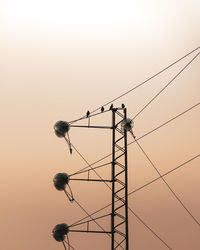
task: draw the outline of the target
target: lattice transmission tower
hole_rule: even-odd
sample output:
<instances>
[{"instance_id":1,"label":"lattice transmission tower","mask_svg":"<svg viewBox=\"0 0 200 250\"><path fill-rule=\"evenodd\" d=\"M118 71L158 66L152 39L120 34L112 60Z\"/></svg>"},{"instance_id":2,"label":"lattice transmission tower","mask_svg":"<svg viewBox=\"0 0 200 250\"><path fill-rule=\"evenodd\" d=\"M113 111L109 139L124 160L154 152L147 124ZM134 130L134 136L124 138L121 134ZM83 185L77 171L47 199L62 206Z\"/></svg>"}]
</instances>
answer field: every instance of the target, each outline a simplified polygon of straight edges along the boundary
<instances>
[{"instance_id":1,"label":"lattice transmission tower","mask_svg":"<svg viewBox=\"0 0 200 250\"><path fill-rule=\"evenodd\" d=\"M76 230L64 223L55 226L52 232L53 236L57 241L62 242L66 250L65 242L67 244L69 249L74 249L69 242L68 233L73 232L100 233L109 234L111 241L111 250L115 250L122 249L129 250L128 204L128 177L127 154L127 132L130 132L134 137L132 129L133 123L131 119L127 118L127 110L123 104L121 108L114 108L111 106L109 110L112 114L112 126L92 126L90 123L90 114L87 115L88 121L88 126L70 124L64 121L58 121L54 127L55 132L58 137L64 137L69 147L71 154L72 152L72 145L69 136L69 131L71 127L81 128L85 128L108 129L112 131L112 161L109 163L110 167L110 179L92 179L89 174L92 169L81 171L78 173L88 172L87 178L78 178L80 179L71 178L67 173L58 173L53 179L56 189L64 191L70 201L73 202L74 198L72 191L69 185L69 182L74 180L95 182L96 181L110 183L110 188L112 192L111 201L111 209L110 213L79 224L86 224L86 230ZM110 216L110 226L109 230L91 230L89 227L89 222L99 220L107 216ZM98 115L105 111L103 108ZM87 215L91 218L89 214Z\"/></svg>"}]
</instances>

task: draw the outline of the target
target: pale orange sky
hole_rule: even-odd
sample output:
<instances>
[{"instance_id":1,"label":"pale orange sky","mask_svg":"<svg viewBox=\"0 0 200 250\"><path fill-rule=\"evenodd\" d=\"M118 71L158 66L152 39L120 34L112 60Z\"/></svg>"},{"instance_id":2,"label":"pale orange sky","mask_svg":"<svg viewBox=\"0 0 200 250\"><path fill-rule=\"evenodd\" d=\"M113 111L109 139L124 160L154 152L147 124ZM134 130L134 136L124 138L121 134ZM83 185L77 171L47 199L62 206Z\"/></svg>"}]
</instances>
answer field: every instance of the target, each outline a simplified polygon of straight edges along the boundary
<instances>
[{"instance_id":1,"label":"pale orange sky","mask_svg":"<svg viewBox=\"0 0 200 250\"><path fill-rule=\"evenodd\" d=\"M51 230L57 224L63 222L70 224L86 215L74 204L69 204L63 193L54 189L52 179L57 172L72 173L86 165L75 152L71 156L63 139L57 138L53 131L53 125L58 120L73 120L85 114L87 110L92 110L130 89L190 51L198 47L200 43L199 25L200 21L200 2L196 0L186 1L155 1L151 0L131 1L49 1L1 0L0 5L0 64L1 68L0 79L1 155L0 159L1 171L0 179L1 209L0 250L58 250L64 248L51 237ZM199 228L175 199L160 180L129 197L129 205L153 230L175 250L196 250L200 248ZM191 158L199 153L199 132L200 120L199 106L171 123L141 140L141 144L160 172L164 173ZM160 95L135 121L134 133L139 137L159 125L195 104L199 102L200 85L199 56L168 89ZM166 179L195 217L200 221L200 201L198 197L200 169L199 171L199 158L166 177ZM70 134L73 143L90 163L111 152L111 135L104 131L71 129ZM132 118L195 54L184 60L152 81L116 102L115 106L125 103L128 111L128 116ZM72 188L75 196L88 211L92 212L110 202L110 193L103 184L82 183L72 182ZM129 192L158 176L135 144L129 147ZM130 250L163 250L168 249L130 213L129 217L130 229ZM70 233L70 240L76 250L110 250L110 239L103 235L76 234ZM94 123L110 124L110 116L94 119ZM103 168L99 173L106 176Z\"/></svg>"}]
</instances>

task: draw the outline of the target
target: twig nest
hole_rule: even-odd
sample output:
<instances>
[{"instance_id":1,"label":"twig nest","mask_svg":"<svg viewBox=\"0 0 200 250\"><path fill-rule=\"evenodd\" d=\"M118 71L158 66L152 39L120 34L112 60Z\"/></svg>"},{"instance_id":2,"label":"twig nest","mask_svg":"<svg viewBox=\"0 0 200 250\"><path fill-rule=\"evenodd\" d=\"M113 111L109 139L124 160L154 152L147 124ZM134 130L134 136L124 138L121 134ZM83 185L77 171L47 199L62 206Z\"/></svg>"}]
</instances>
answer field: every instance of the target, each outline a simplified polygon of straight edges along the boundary
<instances>
[{"instance_id":1,"label":"twig nest","mask_svg":"<svg viewBox=\"0 0 200 250\"><path fill-rule=\"evenodd\" d=\"M55 134L59 137L65 137L66 133L68 132L70 128L70 124L65 121L58 121L54 126Z\"/></svg>"},{"instance_id":2,"label":"twig nest","mask_svg":"<svg viewBox=\"0 0 200 250\"><path fill-rule=\"evenodd\" d=\"M121 124L121 125L123 132L124 130L129 131L131 131L133 127L133 121L129 118L125 119L124 119Z\"/></svg>"},{"instance_id":3,"label":"twig nest","mask_svg":"<svg viewBox=\"0 0 200 250\"><path fill-rule=\"evenodd\" d=\"M66 186L69 182L69 176L65 173L60 173L56 174L53 180L55 188L58 190L60 190L60 191L65 189Z\"/></svg>"},{"instance_id":4,"label":"twig nest","mask_svg":"<svg viewBox=\"0 0 200 250\"><path fill-rule=\"evenodd\" d=\"M55 240L59 242L64 241L66 235L68 234L69 230L67 224L63 223L62 224L58 224L53 228L52 233L53 236Z\"/></svg>"}]
</instances>

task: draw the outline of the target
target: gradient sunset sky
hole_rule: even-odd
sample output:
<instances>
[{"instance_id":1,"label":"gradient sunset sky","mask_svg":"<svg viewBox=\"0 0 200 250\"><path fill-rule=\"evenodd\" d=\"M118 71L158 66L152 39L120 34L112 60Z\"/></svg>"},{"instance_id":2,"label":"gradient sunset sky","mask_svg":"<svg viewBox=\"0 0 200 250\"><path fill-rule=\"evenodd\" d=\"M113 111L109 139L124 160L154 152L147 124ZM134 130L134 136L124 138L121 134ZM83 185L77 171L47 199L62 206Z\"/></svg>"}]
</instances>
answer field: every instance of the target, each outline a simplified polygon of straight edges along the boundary
<instances>
[{"instance_id":1,"label":"gradient sunset sky","mask_svg":"<svg viewBox=\"0 0 200 250\"><path fill-rule=\"evenodd\" d=\"M65 141L55 136L53 126L57 120L70 121L85 115L88 110L92 110L122 94L156 73L194 49L198 49L176 65L146 84L115 102L115 107L125 104L130 118L134 117L154 95L156 95L200 50L200 0L194 0L140 0L135 1L93 0L48 0L0 0L0 64L1 68L0 79L1 154L0 161L1 170L0 181L0 250L64 250L63 246L52 238L51 231L56 224L64 222L69 225L85 215L76 204L71 204L62 192L57 191L53 185L53 177L59 172L73 173L87 165L75 152L71 156ZM129 197L129 206L148 226L174 250L200 250L200 228L177 201L163 182L159 180ZM200 122L200 104L198 106L160 129L140 140L141 145L157 168L163 174L199 154L200 144L199 132ZM158 126L199 102L200 98L200 56L198 56L176 80L146 109L134 121L134 133L138 138ZM166 176L166 180L195 218L200 222L200 201L199 196L200 156L183 167ZM72 142L90 163L97 160L111 152L111 133L105 131L71 128L70 135ZM136 144L128 146L129 190L130 192L159 176ZM104 184L71 182L71 186L75 197L83 206L90 213L108 204L111 200L111 194ZM167 250L168 248L145 227L131 212L129 216L130 234L130 250ZM70 241L75 250L110 250L110 238L104 235L97 235L70 233ZM93 124L110 125L111 116L108 114L92 119ZM102 168L98 173L108 178L108 171ZM101 224L108 228L108 223L104 220ZM128 141L132 141L131 134Z\"/></svg>"}]
</instances>

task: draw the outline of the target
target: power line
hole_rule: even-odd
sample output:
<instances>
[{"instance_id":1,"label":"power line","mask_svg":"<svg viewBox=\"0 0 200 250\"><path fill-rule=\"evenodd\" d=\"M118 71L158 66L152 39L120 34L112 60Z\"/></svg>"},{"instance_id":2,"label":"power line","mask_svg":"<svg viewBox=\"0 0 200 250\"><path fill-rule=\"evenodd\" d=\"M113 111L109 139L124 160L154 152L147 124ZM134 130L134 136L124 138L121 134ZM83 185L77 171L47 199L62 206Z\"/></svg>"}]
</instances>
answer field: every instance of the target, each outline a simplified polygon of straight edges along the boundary
<instances>
[{"instance_id":1,"label":"power line","mask_svg":"<svg viewBox=\"0 0 200 250\"><path fill-rule=\"evenodd\" d=\"M92 217L83 207L77 200L73 199L76 203L81 209L83 211L88 215L88 218L89 216L92 220L93 221L101 228L103 232L105 232L104 228L94 219ZM71 144L72 148L75 149L75 150L84 161L84 163L85 161L87 165L91 165L89 163L85 158L77 149L74 145ZM102 178L98 173L98 172L91 167L91 168L97 175L101 180L103 180ZM109 188L110 189L111 189L107 183L105 182L104 182ZM64 137L67 143L68 143L67 139ZM111 237L111 235L107 233L108 236ZM64 189L65 194L67 195L66 191ZM121 249L125 249L121 246L120 247ZM115 241L117 244L119 243Z\"/></svg>"},{"instance_id":2,"label":"power line","mask_svg":"<svg viewBox=\"0 0 200 250\"><path fill-rule=\"evenodd\" d=\"M71 176L69 177L76 175L84 173L90 171L90 169L86 169L89 167L87 166L85 167L81 170L74 173L68 176ZM112 163L110 162L108 163L107 163L94 167L92 170L106 166Z\"/></svg>"},{"instance_id":3,"label":"power line","mask_svg":"<svg viewBox=\"0 0 200 250\"><path fill-rule=\"evenodd\" d=\"M149 230L150 230L151 233L155 235L153 236L156 236L168 249L172 250L172 248L162 239L161 238L161 237L156 234L142 219L130 208L129 207L130 210L139 221Z\"/></svg>"},{"instance_id":4,"label":"power line","mask_svg":"<svg viewBox=\"0 0 200 250\"><path fill-rule=\"evenodd\" d=\"M128 195L130 195L142 189L148 185L149 185L156 181L164 176L169 175L167 174L171 173L181 167L187 164L195 159L200 156L200 154L198 154L198 155L190 159L173 169L162 175L148 183L137 189L129 193ZM165 241L161 239L161 237L156 234L141 218L137 215L136 214L130 207L129 209L141 223L151 231L163 244L170 249L172 249ZM81 221L103 210L111 205L110 203L102 208L94 212L86 217L83 218L72 224L71 226L76 225Z\"/></svg>"},{"instance_id":5,"label":"power line","mask_svg":"<svg viewBox=\"0 0 200 250\"><path fill-rule=\"evenodd\" d=\"M105 233L110 237L111 237L111 235L107 233L106 232L102 226L93 218L92 219L92 215L87 212L86 209L84 209L82 205L75 199L74 200L79 207L80 207L83 212L84 210L84 214L85 212L89 218L90 217L93 222L100 228L101 228L101 230ZM67 195L66 191L64 189L65 194ZM123 249L124 250L124 248L120 246L122 250ZM70 225L72 226L75 224ZM119 242L114 241L117 243Z\"/></svg>"},{"instance_id":6,"label":"power line","mask_svg":"<svg viewBox=\"0 0 200 250\"><path fill-rule=\"evenodd\" d=\"M199 157L200 157L200 154L197 155L184 162L171 170L160 176L154 179L140 187L128 193L128 197L129 196L148 186L165 176L166 176L171 173L182 167L191 162ZM111 203L109 203L109 204L105 206L100 209L97 210L90 215L93 215L100 212L105 209L109 207L110 205L111 207ZM74 223L73 224L81 222L81 221L86 219L89 217L87 216L85 217L81 219L80 219Z\"/></svg>"},{"instance_id":7,"label":"power line","mask_svg":"<svg viewBox=\"0 0 200 250\"><path fill-rule=\"evenodd\" d=\"M198 47L186 54L182 57L177 60L166 67L155 74L139 84L127 91L119 96L104 104L90 112L90 115L97 111L102 107L104 107L110 104L119 99L128 94L134 90L138 88L151 80L167 70L190 55L191 54L198 50L200 47ZM80 118L69 122L71 124L81 120L84 119L89 118L85 115Z\"/></svg>"},{"instance_id":8,"label":"power line","mask_svg":"<svg viewBox=\"0 0 200 250\"><path fill-rule=\"evenodd\" d=\"M97 212L90 214L80 205L80 203L75 200L74 200L78 205L87 215L88 216L84 218L86 219L86 218L90 217L92 219L90 220L82 223L78 223L83 220L85 219L83 219L82 219L74 223L69 227L71 227L79 225L92 221L96 223L103 231L104 233L105 231L101 226L100 224L96 222L96 219L102 218L108 216L108 215L101 216L96 218L92 218L92 215L96 213L97 213ZM133 211L129 206L128 208L135 216L138 220L152 232L164 245L168 247L168 249L172 250L171 246L170 248L169 246L166 242L159 237L148 225L134 212ZM123 250L124 248L120 246L120 243L119 245ZM112 204L110 204L106 207L108 207ZM105 207L102 209L98 211L100 211L104 209ZM112 237L109 235L108 233L109 237ZM116 240L115 242L117 243Z\"/></svg>"},{"instance_id":9,"label":"power line","mask_svg":"<svg viewBox=\"0 0 200 250\"><path fill-rule=\"evenodd\" d=\"M154 232L150 227L146 225L142 219L140 218L139 217L139 216L134 213L132 209L129 208L129 209L142 223L146 226L147 226L148 229L150 229L151 232L154 233L154 234L157 238L161 240L161 242L162 242L170 249L171 249L165 241L164 241L155 233ZM91 217L91 214L88 214L86 210L85 212L85 209L80 206L80 204L78 204L82 209L88 216L89 217L96 223L97 223L96 220ZM75 226L78 222L76 223L74 223L70 226ZM85 160L87 164L88 164L87 160ZM83 156L82 159L85 159Z\"/></svg>"},{"instance_id":10,"label":"power line","mask_svg":"<svg viewBox=\"0 0 200 250\"><path fill-rule=\"evenodd\" d=\"M200 52L192 58L177 74L161 89L146 105L131 119L133 120L147 108L161 93L176 79L190 64L199 56Z\"/></svg>"},{"instance_id":11,"label":"power line","mask_svg":"<svg viewBox=\"0 0 200 250\"><path fill-rule=\"evenodd\" d=\"M156 167L155 165L149 157L142 147L138 142L136 139L137 146L138 145L141 150L152 166L158 174L162 180L168 188L170 191L174 196L177 200L187 212L191 217L198 225L199 227L200 225L200 224L197 220L188 209L177 195L167 182L162 176L160 172Z\"/></svg>"},{"instance_id":12,"label":"power line","mask_svg":"<svg viewBox=\"0 0 200 250\"><path fill-rule=\"evenodd\" d=\"M65 243L62 241L62 243L64 247L65 250L67 250L66 247Z\"/></svg>"},{"instance_id":13,"label":"power line","mask_svg":"<svg viewBox=\"0 0 200 250\"><path fill-rule=\"evenodd\" d=\"M192 53L196 50L200 48L198 46L198 48L191 52L187 55L180 59L176 62L169 66L152 77L148 79L144 82L135 87L122 95L116 98L110 102L103 105L102 107L103 107L109 104L125 95L142 85L146 82L153 78L157 75L164 71L168 68L175 64L176 63L181 60L185 57ZM145 108L169 85L188 65L197 57L200 53L198 53L181 71L177 74L175 78L162 89L153 99L153 100L150 101ZM75 200L75 201L78 205L92 220L93 221L105 232L105 230L97 223L95 219L93 219L89 213L80 205L80 203ZM74 147L73 147L76 151L86 163L99 177L99 178L103 180L99 174L95 171L79 151ZM161 241L170 249L171 249L162 239ZM95 110L91 112L90 113L90 114L96 112L99 108ZM142 221L137 215L136 217L142 222ZM79 119L78 120L84 119L85 117L85 116ZM66 247L64 243L63 241L63 245L66 250ZM152 232L153 234L153 231L146 225ZM105 184L111 189L107 184L106 182ZM135 215L133 211L129 208L132 212ZM76 122L74 121L73 121L69 123ZM158 171L159 175L161 174ZM141 113L144 109L142 109ZM156 234L155 235L159 238ZM144 222L143 224L145 225ZM110 236L109 233L108 235ZM119 245L122 243L118 244ZM120 247L123 249L121 246Z\"/></svg>"},{"instance_id":14,"label":"power line","mask_svg":"<svg viewBox=\"0 0 200 250\"><path fill-rule=\"evenodd\" d=\"M142 136L137 139L138 140L139 140L150 134L154 132L160 128L166 125L170 122L176 119L182 115L188 112L198 106L200 103L198 103L196 104L184 111L180 113L166 122L155 128ZM89 165L90 168L93 169L91 166L110 156L112 154L110 154L106 156L97 161L92 164ZM75 149L77 152L86 163L89 164L85 158L83 157L82 156L77 149ZM159 179L161 177L158 177L158 178L154 180L151 182L150 183L154 182L154 181ZM129 143L128 146L135 142L134 140L133 142ZM187 163L191 161L190 159L189 161L185 162ZM145 186L149 185L150 184L146 184ZM181 166L184 165L185 163L181 165ZM196 157L192 159L192 160L196 158ZM178 169L180 166L177 167ZM171 172L170 170L169 174ZM109 206L108 204L107 208ZM88 167L84 168L85 169ZM131 193L132 194L134 191ZM81 171L80 169L79 171Z\"/></svg>"},{"instance_id":15,"label":"power line","mask_svg":"<svg viewBox=\"0 0 200 250\"><path fill-rule=\"evenodd\" d=\"M157 234L143 221L145 220L143 220L129 207L128 209L132 212L135 217L153 234L167 247L168 247L168 249L172 250L172 248ZM110 204L93 213L89 216L89 215L86 217L72 224L71 226L75 226L83 223L79 223L79 221L81 221L101 211L110 206L112 204ZM102 216L98 218L104 217L106 216ZM85 223L87 222L82 222Z\"/></svg>"},{"instance_id":16,"label":"power line","mask_svg":"<svg viewBox=\"0 0 200 250\"><path fill-rule=\"evenodd\" d=\"M196 104L184 111L180 113L174 117L170 119L164 123L157 127L146 133L142 136L136 139L139 140L154 132L162 127L166 125L172 121L176 119L186 113L190 111L196 107L200 104L200 102ZM128 146L136 142L134 141L132 141L132 142L128 144Z\"/></svg>"},{"instance_id":17,"label":"power line","mask_svg":"<svg viewBox=\"0 0 200 250\"><path fill-rule=\"evenodd\" d=\"M95 220L100 219L105 217L110 216L110 213L99 217L93 218L93 219L78 223L74 224L74 223L68 227L73 227L78 226L83 224L88 223Z\"/></svg>"},{"instance_id":18,"label":"power line","mask_svg":"<svg viewBox=\"0 0 200 250\"><path fill-rule=\"evenodd\" d=\"M97 222L96 221L93 217L92 219L92 217L83 207L77 200L74 200L79 207L90 217L93 222L99 226L102 230L102 231L106 232L105 231L101 225ZM110 236L109 233L108 235Z\"/></svg>"},{"instance_id":19,"label":"power line","mask_svg":"<svg viewBox=\"0 0 200 250\"><path fill-rule=\"evenodd\" d=\"M138 215L136 215L130 207L127 208L135 215L137 219L151 231L163 244L169 248L167 249L171 249L167 243L163 240L148 226L147 225ZM91 165L89 165L89 163L77 149L78 148L74 147L71 143L71 145L79 155L89 166L86 166L91 168L91 170L92 170L99 176L101 180L103 180L101 176L96 172L94 168L91 167ZM87 215L86 219L87 218L90 217L91 219L91 221L94 221L105 233L105 230L99 225L93 217L92 219L92 215L87 212L76 200L75 201L78 205ZM74 226L82 224L83 223L73 223L71 226L71 227ZM111 190L110 186L105 182L104 182L108 187ZM120 245L119 243L118 245L123 249ZM104 217L106 216L102 216L100 218ZM81 172L79 171L75 173ZM109 237L112 237L109 235L108 233ZM85 223L87 222L82 222Z\"/></svg>"},{"instance_id":20,"label":"power line","mask_svg":"<svg viewBox=\"0 0 200 250\"><path fill-rule=\"evenodd\" d=\"M153 129L141 136L137 138L137 142L138 141L147 136L151 134L159 129L163 127L169 123L173 121L183 115L195 108L199 105L200 105L200 102L192 106L184 111L180 113L174 117L168 120L157 127ZM90 164L88 162L88 166L83 168L76 172L76 173L80 171L84 170L88 168L92 169L94 168L91 168L94 165L106 159L107 158L113 154L111 153L107 155L94 162ZM129 146L134 143L135 143L135 140L134 140L127 145ZM78 154L82 157L82 156L78 150L76 149Z\"/></svg>"},{"instance_id":21,"label":"power line","mask_svg":"<svg viewBox=\"0 0 200 250\"><path fill-rule=\"evenodd\" d=\"M69 249L72 248L72 250L77 250L70 244L69 243L69 242L68 243L65 239L64 242L68 245ZM68 240L69 241L69 237ZM67 236L68 238L68 235Z\"/></svg>"},{"instance_id":22,"label":"power line","mask_svg":"<svg viewBox=\"0 0 200 250\"><path fill-rule=\"evenodd\" d=\"M200 154L197 155L190 159L178 166L169 171L162 175L156 178L140 187L134 190L127 195L131 195L136 192L143 189L143 188L148 186L149 185L153 183L165 176L171 173L185 165L194 160L200 156Z\"/></svg>"},{"instance_id":23,"label":"power line","mask_svg":"<svg viewBox=\"0 0 200 250\"><path fill-rule=\"evenodd\" d=\"M150 134L154 132L160 128L166 125L170 122L176 119L182 115L188 112L198 106L200 103L198 103L196 104L184 111L180 113L174 117L157 127L145 134L137 139L138 140L139 140ZM91 166L101 161L102 160L103 160L110 156L112 154L110 154L93 163L88 166L89 167L92 169ZM77 152L86 163L89 164L87 160L83 157L82 156L79 151L76 150L78 149L75 149ZM180 166L179 165L176 169L184 165L192 160L196 158L195 156L194 158L193 158ZM159 176L158 178L152 181L148 184L143 185L146 186L155 181L161 178ZM134 140L133 142L129 143L128 146L135 142ZM102 210L111 205L109 203L109 205L102 209ZM134 191L129 194L129 195L135 192L136 191ZM173 171L172 170L170 171L169 172L169 173ZM101 211L101 210L98 210L98 212ZM198 154L197 158L199 156ZM79 171L81 171L80 169ZM93 215L92 213L91 215Z\"/></svg>"},{"instance_id":24,"label":"power line","mask_svg":"<svg viewBox=\"0 0 200 250\"><path fill-rule=\"evenodd\" d=\"M88 166L89 164L85 158L79 153L81 152L79 152L75 149L77 152L81 157L87 164ZM192 217L193 217L189 211L187 209L186 207L186 209L190 214ZM90 215L86 212L88 216L90 216L92 219L91 215ZM175 193L174 192L175 197L177 197L178 198ZM165 243L165 241L164 244L168 247L167 243L166 245ZM132 213L135 213L132 211L131 209ZM84 208L83 211L85 211ZM141 218L140 221L142 221ZM171 249L170 246L169 249ZM196 56L195 59L197 56L196 54ZM193 57L193 59L192 62L194 59ZM101 178L99 175L98 176ZM182 205L185 207L183 204ZM196 220L195 217L194 219ZM197 221L196 222L199 224ZM172 189L171 191L173 191ZM180 72L179 73L180 75ZM91 165L90 166L91 168ZM179 200L180 202L180 199ZM96 221L95 222L96 224ZM148 229L148 226L147 227Z\"/></svg>"},{"instance_id":25,"label":"power line","mask_svg":"<svg viewBox=\"0 0 200 250\"><path fill-rule=\"evenodd\" d=\"M69 122L67 123L72 124L76 122L87 118L88 119L95 116L106 113L107 112L112 111L110 110L104 110L103 112L101 111L97 113L93 114L90 113L92 113L98 111L99 110L93 111L89 113L91 114L87 116L87 115L75 120Z\"/></svg>"},{"instance_id":26,"label":"power line","mask_svg":"<svg viewBox=\"0 0 200 250\"><path fill-rule=\"evenodd\" d=\"M76 147L71 144L72 148L75 149L75 150L81 158L85 161L87 165L91 165L90 164L85 158L76 148ZM68 141L66 137L63 138L66 140L67 144L68 142Z\"/></svg>"},{"instance_id":27,"label":"power line","mask_svg":"<svg viewBox=\"0 0 200 250\"><path fill-rule=\"evenodd\" d=\"M89 163L83 156L80 152L75 146L71 144L72 148L75 149L75 150L79 155L85 162L88 166L86 166L91 168L91 170L93 170L98 177L104 182L107 187L111 190L110 186L106 183L103 179L94 168L91 167L91 163L90 165ZM80 169L79 173L81 171Z\"/></svg>"}]
</instances>

